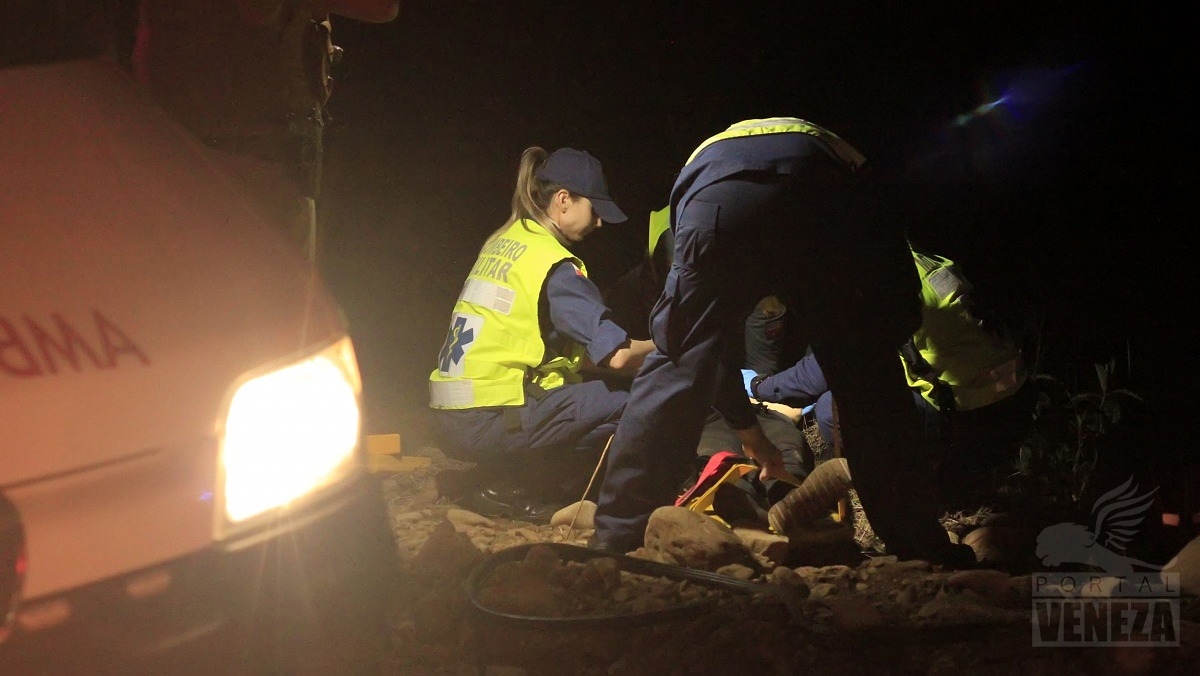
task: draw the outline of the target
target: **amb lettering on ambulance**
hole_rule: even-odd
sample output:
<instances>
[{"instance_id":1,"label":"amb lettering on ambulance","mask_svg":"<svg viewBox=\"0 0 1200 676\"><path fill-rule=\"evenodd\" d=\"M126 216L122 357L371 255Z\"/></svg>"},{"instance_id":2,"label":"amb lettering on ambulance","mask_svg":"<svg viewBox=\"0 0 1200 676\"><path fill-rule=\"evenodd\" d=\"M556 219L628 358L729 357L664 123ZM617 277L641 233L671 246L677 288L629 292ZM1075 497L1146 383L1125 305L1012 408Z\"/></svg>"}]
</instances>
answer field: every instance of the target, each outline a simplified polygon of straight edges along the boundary
<instances>
[{"instance_id":1,"label":"amb lettering on ambulance","mask_svg":"<svg viewBox=\"0 0 1200 676\"><path fill-rule=\"evenodd\" d=\"M133 360L147 366L151 363L143 351L114 321L95 308L85 322L72 322L58 313L52 313L47 320L39 321L27 315L18 320L0 316L0 373L19 378L37 377L57 374L61 368L69 367L78 373L90 365L98 369L116 368Z\"/></svg>"},{"instance_id":2,"label":"amb lettering on ambulance","mask_svg":"<svg viewBox=\"0 0 1200 676\"><path fill-rule=\"evenodd\" d=\"M485 248L471 271L469 275L487 277L503 282L508 282L507 272L512 268L512 263L519 259L527 250L527 246L512 239L502 237L495 240Z\"/></svg>"}]
</instances>

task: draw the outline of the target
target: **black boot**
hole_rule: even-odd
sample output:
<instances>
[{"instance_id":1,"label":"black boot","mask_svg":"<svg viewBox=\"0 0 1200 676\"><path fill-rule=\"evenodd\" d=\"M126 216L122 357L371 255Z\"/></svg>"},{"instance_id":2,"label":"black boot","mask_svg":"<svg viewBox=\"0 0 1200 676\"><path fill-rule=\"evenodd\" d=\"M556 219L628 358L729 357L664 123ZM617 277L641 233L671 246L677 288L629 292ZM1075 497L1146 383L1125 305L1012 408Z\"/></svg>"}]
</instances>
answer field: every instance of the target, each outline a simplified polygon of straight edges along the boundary
<instances>
[{"instance_id":1,"label":"black boot","mask_svg":"<svg viewBox=\"0 0 1200 676\"><path fill-rule=\"evenodd\" d=\"M517 485L509 481L497 481L469 494L462 503L464 507L478 514L489 517L505 518L530 522L537 524L548 524L555 513L567 505L560 502L547 500L525 487Z\"/></svg>"}]
</instances>

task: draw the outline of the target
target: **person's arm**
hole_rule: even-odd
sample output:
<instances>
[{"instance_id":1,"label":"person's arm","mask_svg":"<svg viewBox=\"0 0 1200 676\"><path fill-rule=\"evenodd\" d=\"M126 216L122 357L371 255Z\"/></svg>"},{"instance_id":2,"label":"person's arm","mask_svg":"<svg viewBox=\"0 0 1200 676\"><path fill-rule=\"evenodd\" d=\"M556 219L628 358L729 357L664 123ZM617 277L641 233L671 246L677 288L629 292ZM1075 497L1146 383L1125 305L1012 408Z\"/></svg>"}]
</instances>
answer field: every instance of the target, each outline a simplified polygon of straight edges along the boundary
<instances>
[{"instance_id":1,"label":"person's arm","mask_svg":"<svg viewBox=\"0 0 1200 676\"><path fill-rule=\"evenodd\" d=\"M655 348L652 340L629 340L621 347L612 353L607 359L607 367L631 375L635 375L645 358Z\"/></svg>"},{"instance_id":2,"label":"person's arm","mask_svg":"<svg viewBox=\"0 0 1200 676\"><path fill-rule=\"evenodd\" d=\"M741 443L743 454L756 462L761 467L760 476L761 480L781 479L788 483L799 484L798 479L789 473L784 465L783 454L767 436L759 424L755 422L752 426L742 429L734 429Z\"/></svg>"},{"instance_id":3,"label":"person's arm","mask_svg":"<svg viewBox=\"0 0 1200 676\"><path fill-rule=\"evenodd\" d=\"M657 301L661 285L655 282L648 260L644 259L640 264L630 269L614 284L602 292L603 303L609 310L608 317L624 329L630 337L630 342L611 355L608 360L608 367L630 377L634 376L647 355L655 348L649 337L649 318L653 305Z\"/></svg>"},{"instance_id":4,"label":"person's arm","mask_svg":"<svg viewBox=\"0 0 1200 676\"><path fill-rule=\"evenodd\" d=\"M597 366L633 375L640 366L645 357L653 348L653 342L646 340L631 340L623 329L609 318L610 312L603 302L599 289L570 262L562 262L553 269L547 279L545 294L551 323L555 331L585 346L588 361Z\"/></svg>"},{"instance_id":5,"label":"person's arm","mask_svg":"<svg viewBox=\"0 0 1200 676\"><path fill-rule=\"evenodd\" d=\"M793 366L772 376L761 376L753 378L747 385L747 393L754 399L765 402L783 403L803 407L814 403L829 388L822 370L812 354L808 354Z\"/></svg>"},{"instance_id":6,"label":"person's arm","mask_svg":"<svg viewBox=\"0 0 1200 676\"><path fill-rule=\"evenodd\" d=\"M782 415L790 420L794 423L799 423L802 419L808 407L803 408L799 408L780 403L770 402L759 402L766 408Z\"/></svg>"},{"instance_id":7,"label":"person's arm","mask_svg":"<svg viewBox=\"0 0 1200 676\"><path fill-rule=\"evenodd\" d=\"M743 454L752 459L761 467L760 477L763 481L773 479L796 480L784 469L782 453L766 435L759 423L756 409L742 388L740 372L734 365L733 357L734 353L727 350L718 361L717 394L713 407L729 423L741 441Z\"/></svg>"},{"instance_id":8,"label":"person's arm","mask_svg":"<svg viewBox=\"0 0 1200 676\"><path fill-rule=\"evenodd\" d=\"M644 259L640 264L630 269L614 283L602 291L603 302L610 310L610 318L625 330L632 339L650 339L649 320L652 309L661 292L661 284L655 281L648 262Z\"/></svg>"}]
</instances>

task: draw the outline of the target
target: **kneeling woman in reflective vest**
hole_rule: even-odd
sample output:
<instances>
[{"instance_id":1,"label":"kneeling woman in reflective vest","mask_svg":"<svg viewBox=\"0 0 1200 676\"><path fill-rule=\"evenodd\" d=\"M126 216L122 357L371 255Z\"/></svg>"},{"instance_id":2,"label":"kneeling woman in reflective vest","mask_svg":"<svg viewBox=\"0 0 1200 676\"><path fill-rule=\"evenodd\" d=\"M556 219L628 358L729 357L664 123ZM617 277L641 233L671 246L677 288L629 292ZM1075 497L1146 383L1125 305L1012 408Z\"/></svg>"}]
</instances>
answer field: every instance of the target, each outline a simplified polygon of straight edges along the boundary
<instances>
[{"instance_id":1,"label":"kneeling woman in reflective vest","mask_svg":"<svg viewBox=\"0 0 1200 676\"><path fill-rule=\"evenodd\" d=\"M598 380L583 381L581 370L585 363L634 372L653 345L648 341L631 341L624 330L611 320L597 287L588 279L585 264L568 250L604 223L620 223L627 219L610 197L598 159L583 151L564 147L548 155L541 147L530 147L522 155L509 219L485 241L454 306L448 332L429 382L430 399L444 452L452 458L478 463L484 484L465 495L467 507L488 515L544 521L554 505L579 496L624 407L628 393Z\"/></svg>"}]
</instances>

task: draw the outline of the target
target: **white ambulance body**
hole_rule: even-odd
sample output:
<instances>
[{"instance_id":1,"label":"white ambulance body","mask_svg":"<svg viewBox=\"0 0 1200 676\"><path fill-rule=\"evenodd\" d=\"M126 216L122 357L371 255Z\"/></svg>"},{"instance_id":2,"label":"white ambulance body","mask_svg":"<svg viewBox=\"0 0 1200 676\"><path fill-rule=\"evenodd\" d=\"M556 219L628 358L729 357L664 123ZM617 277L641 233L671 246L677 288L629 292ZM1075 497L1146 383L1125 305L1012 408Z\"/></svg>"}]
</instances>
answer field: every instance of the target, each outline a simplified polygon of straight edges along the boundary
<instances>
[{"instance_id":1,"label":"white ambulance body","mask_svg":"<svg viewBox=\"0 0 1200 676\"><path fill-rule=\"evenodd\" d=\"M203 673L196 656L217 659L212 645L233 646L221 673L249 665L294 662L319 673L333 673L351 644L369 644L397 562L377 485L363 468L360 438L360 382L352 344L339 311L314 269L205 157L203 149L144 97L124 71L105 58L91 58L0 68L0 669L4 673L95 673L169 669L181 659ZM301 648L327 647L332 655L299 658Z\"/></svg>"}]
</instances>

